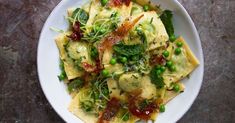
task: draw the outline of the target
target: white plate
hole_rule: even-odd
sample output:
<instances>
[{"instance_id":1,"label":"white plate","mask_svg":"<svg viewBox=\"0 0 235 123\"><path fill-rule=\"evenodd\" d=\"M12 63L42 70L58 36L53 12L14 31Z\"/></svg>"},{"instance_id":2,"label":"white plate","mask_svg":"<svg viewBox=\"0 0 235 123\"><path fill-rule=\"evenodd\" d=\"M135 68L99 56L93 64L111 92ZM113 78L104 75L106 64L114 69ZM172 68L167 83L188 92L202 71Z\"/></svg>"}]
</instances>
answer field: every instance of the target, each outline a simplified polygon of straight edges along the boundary
<instances>
[{"instance_id":1,"label":"white plate","mask_svg":"<svg viewBox=\"0 0 235 123\"><path fill-rule=\"evenodd\" d=\"M77 7L83 5L87 0L62 0L52 12L45 23L41 33L38 48L37 60L38 72L40 83L46 97L52 106L55 110L66 122L73 123L81 123L82 121L67 110L67 108L71 100L71 98L66 90L66 86L61 82L60 82L56 76L60 74L59 65L59 53L54 40L55 36L59 34L48 29L51 27L55 27L60 29L67 30L68 24L64 16L66 16L67 8L73 7ZM182 35L185 39L196 56L199 59L200 63L199 67L190 75L190 79L187 79L183 81L186 87L185 92L181 94L175 98L166 105L166 111L160 114L156 122L159 123L171 123L175 122L180 119L183 115L190 107L194 101L198 94L202 83L204 68L203 54L202 51L201 44L198 33L195 27L193 22L187 12L179 2L175 0L152 0L161 5L161 7L169 9L174 12L174 24L176 35Z\"/></svg>"}]
</instances>

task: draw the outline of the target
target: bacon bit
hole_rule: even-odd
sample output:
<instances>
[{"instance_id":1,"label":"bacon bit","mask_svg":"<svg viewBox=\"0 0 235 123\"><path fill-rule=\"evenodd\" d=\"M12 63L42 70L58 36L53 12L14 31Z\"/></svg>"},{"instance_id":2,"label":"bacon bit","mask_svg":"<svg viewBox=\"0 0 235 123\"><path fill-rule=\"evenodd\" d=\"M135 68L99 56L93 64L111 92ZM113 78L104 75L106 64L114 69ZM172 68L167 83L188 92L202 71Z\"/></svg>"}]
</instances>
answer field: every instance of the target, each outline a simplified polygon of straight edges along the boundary
<instances>
[{"instance_id":1,"label":"bacon bit","mask_svg":"<svg viewBox=\"0 0 235 123\"><path fill-rule=\"evenodd\" d=\"M141 119L145 120L149 120L151 116L151 115L155 110L156 108L157 110L157 105L153 103L150 104L144 108L143 109L139 109L136 105L136 100L138 99L135 99L139 96L131 96L129 99L129 101L128 108L131 113Z\"/></svg>"},{"instance_id":2,"label":"bacon bit","mask_svg":"<svg viewBox=\"0 0 235 123\"><path fill-rule=\"evenodd\" d=\"M80 29L80 22L76 21L72 28L72 32L73 31L71 35L67 36L70 38L74 41L78 41L82 38L83 34L82 36L82 31Z\"/></svg>"},{"instance_id":3,"label":"bacon bit","mask_svg":"<svg viewBox=\"0 0 235 123\"><path fill-rule=\"evenodd\" d=\"M117 29L109 35L103 39L99 45L98 44L99 60L102 61L102 58L104 50L107 49L112 48L112 46L122 40L128 33L131 29L144 15L142 15L140 16L131 22L127 20L123 22L123 24Z\"/></svg>"},{"instance_id":4,"label":"bacon bit","mask_svg":"<svg viewBox=\"0 0 235 123\"><path fill-rule=\"evenodd\" d=\"M159 55L155 55L151 56L150 60L150 64L153 65L161 64L161 65L165 63L166 61L162 55L158 56Z\"/></svg>"},{"instance_id":5,"label":"bacon bit","mask_svg":"<svg viewBox=\"0 0 235 123\"><path fill-rule=\"evenodd\" d=\"M98 121L98 123L104 123L111 120L117 113L120 107L120 101L116 98L110 98L112 99L108 102L107 106L104 111L101 115Z\"/></svg>"}]
</instances>

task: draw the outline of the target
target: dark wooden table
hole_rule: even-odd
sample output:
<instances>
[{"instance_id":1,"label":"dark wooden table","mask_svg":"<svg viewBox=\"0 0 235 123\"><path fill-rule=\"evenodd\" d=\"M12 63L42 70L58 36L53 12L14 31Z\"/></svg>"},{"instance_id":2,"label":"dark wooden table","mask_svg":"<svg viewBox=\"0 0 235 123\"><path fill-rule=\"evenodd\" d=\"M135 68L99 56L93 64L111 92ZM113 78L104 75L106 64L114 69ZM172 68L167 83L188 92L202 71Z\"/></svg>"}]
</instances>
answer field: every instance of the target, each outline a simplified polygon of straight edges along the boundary
<instances>
[{"instance_id":1,"label":"dark wooden table","mask_svg":"<svg viewBox=\"0 0 235 123\"><path fill-rule=\"evenodd\" d=\"M36 63L38 38L43 25L47 17L53 8L58 4L60 0L0 0L0 85L0 123L37 123L64 122L54 111L46 99L42 91L38 80ZM199 95L190 109L179 121L181 123L235 123L235 0L179 0L187 10L194 21L200 35L204 52L205 64L205 72L203 84Z\"/></svg>"}]
</instances>

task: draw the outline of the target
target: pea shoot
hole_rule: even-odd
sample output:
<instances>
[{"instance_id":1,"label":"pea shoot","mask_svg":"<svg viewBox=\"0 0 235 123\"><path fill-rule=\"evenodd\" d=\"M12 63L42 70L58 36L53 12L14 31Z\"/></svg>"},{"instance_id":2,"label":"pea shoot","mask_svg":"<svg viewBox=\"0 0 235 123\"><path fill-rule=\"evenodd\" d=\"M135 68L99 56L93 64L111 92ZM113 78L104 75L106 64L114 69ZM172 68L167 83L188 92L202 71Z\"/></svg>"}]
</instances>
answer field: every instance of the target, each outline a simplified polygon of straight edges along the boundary
<instances>
[{"instance_id":1,"label":"pea shoot","mask_svg":"<svg viewBox=\"0 0 235 123\"><path fill-rule=\"evenodd\" d=\"M126 63L127 62L127 58L126 57L122 57L121 60L122 63Z\"/></svg>"},{"instance_id":2,"label":"pea shoot","mask_svg":"<svg viewBox=\"0 0 235 123\"><path fill-rule=\"evenodd\" d=\"M162 103L159 107L159 111L161 112L165 112L165 105L163 104Z\"/></svg>"},{"instance_id":3,"label":"pea shoot","mask_svg":"<svg viewBox=\"0 0 235 123\"><path fill-rule=\"evenodd\" d=\"M179 47L182 47L183 45L183 43L182 42L178 42L175 44Z\"/></svg>"},{"instance_id":4,"label":"pea shoot","mask_svg":"<svg viewBox=\"0 0 235 123\"><path fill-rule=\"evenodd\" d=\"M180 48L176 48L175 50L175 54L178 55L181 53L181 49Z\"/></svg>"},{"instance_id":5,"label":"pea shoot","mask_svg":"<svg viewBox=\"0 0 235 123\"><path fill-rule=\"evenodd\" d=\"M144 5L143 7L144 11L148 11L150 9L149 5Z\"/></svg>"},{"instance_id":6,"label":"pea shoot","mask_svg":"<svg viewBox=\"0 0 235 123\"><path fill-rule=\"evenodd\" d=\"M169 55L169 51L165 50L162 54L166 59Z\"/></svg>"},{"instance_id":7,"label":"pea shoot","mask_svg":"<svg viewBox=\"0 0 235 123\"><path fill-rule=\"evenodd\" d=\"M108 0L101 0L102 7L103 6L105 6L108 2Z\"/></svg>"},{"instance_id":8,"label":"pea shoot","mask_svg":"<svg viewBox=\"0 0 235 123\"><path fill-rule=\"evenodd\" d=\"M109 74L108 70L104 69L103 71L102 69L102 75L105 77L107 77Z\"/></svg>"},{"instance_id":9,"label":"pea shoot","mask_svg":"<svg viewBox=\"0 0 235 123\"><path fill-rule=\"evenodd\" d=\"M123 121L128 121L130 116L128 112L124 114L122 118Z\"/></svg>"},{"instance_id":10,"label":"pea shoot","mask_svg":"<svg viewBox=\"0 0 235 123\"><path fill-rule=\"evenodd\" d=\"M112 65L115 65L117 62L115 58L112 58L110 61L111 66Z\"/></svg>"},{"instance_id":11,"label":"pea shoot","mask_svg":"<svg viewBox=\"0 0 235 123\"><path fill-rule=\"evenodd\" d=\"M173 90L176 92L179 92L180 91L180 87L179 84L175 83L173 86Z\"/></svg>"}]
</instances>

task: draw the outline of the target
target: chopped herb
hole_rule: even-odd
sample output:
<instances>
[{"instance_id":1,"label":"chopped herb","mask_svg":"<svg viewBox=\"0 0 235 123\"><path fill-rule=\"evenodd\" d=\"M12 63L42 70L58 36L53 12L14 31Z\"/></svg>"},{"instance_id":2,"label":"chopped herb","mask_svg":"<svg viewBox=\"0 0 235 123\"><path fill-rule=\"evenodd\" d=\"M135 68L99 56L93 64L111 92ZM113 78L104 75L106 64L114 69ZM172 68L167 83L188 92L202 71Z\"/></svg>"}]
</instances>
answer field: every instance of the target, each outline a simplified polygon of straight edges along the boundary
<instances>
[{"instance_id":1,"label":"chopped herb","mask_svg":"<svg viewBox=\"0 0 235 123\"><path fill-rule=\"evenodd\" d=\"M83 85L83 81L81 79L77 78L78 79L75 79L71 82L68 84L68 90L70 93L81 87Z\"/></svg>"},{"instance_id":2,"label":"chopped herb","mask_svg":"<svg viewBox=\"0 0 235 123\"><path fill-rule=\"evenodd\" d=\"M157 67L156 66L151 70L150 75L151 81L154 85L155 83L155 86L158 88L160 88L164 87L165 84L162 76L160 75L162 74L157 74L156 70L157 72Z\"/></svg>"},{"instance_id":3,"label":"chopped herb","mask_svg":"<svg viewBox=\"0 0 235 123\"><path fill-rule=\"evenodd\" d=\"M140 105L140 109L144 109L145 108L149 105L149 101L146 99L144 99L144 100L140 102L139 107Z\"/></svg>"}]
</instances>

